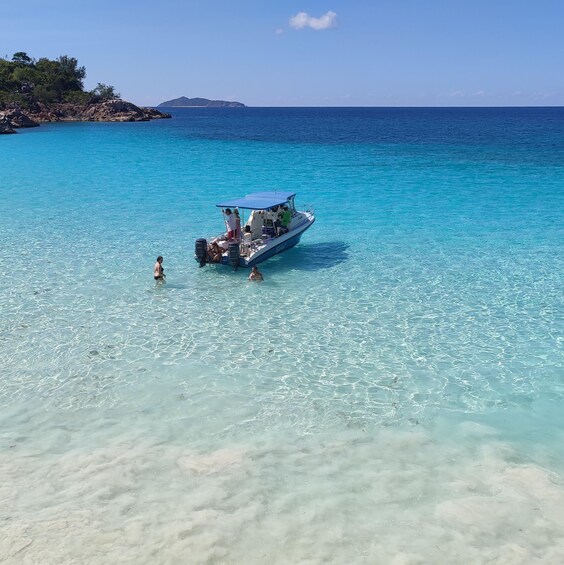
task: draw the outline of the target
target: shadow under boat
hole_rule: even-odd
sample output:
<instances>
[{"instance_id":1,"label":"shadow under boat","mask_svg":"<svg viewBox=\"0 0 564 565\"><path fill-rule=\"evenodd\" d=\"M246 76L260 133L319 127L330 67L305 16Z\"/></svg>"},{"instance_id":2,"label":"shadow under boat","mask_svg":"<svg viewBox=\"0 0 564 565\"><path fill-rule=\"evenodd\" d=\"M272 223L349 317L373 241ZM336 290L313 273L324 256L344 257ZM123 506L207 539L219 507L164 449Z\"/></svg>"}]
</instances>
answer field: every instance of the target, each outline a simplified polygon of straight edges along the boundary
<instances>
[{"instance_id":1,"label":"shadow under boat","mask_svg":"<svg viewBox=\"0 0 564 565\"><path fill-rule=\"evenodd\" d=\"M348 252L349 244L342 241L333 241L331 242L309 243L301 243L283 254L274 257L268 260L268 267L280 271L296 270L299 271L318 271L331 268L346 262L349 258Z\"/></svg>"}]
</instances>

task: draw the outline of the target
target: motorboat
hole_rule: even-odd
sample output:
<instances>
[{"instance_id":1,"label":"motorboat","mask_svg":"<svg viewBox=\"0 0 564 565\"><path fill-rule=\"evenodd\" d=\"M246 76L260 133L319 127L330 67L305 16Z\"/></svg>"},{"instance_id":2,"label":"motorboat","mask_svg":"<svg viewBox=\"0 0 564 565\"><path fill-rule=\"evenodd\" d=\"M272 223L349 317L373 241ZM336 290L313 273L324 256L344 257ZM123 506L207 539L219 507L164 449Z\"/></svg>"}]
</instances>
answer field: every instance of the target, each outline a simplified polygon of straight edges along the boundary
<instances>
[{"instance_id":1,"label":"motorboat","mask_svg":"<svg viewBox=\"0 0 564 565\"><path fill-rule=\"evenodd\" d=\"M313 225L315 218L313 210L297 211L295 205L295 193L291 192L276 191L274 192L256 192L243 197L226 200L218 203L216 207L220 208L227 228L224 233L210 238L198 238L195 243L195 258L201 267L207 264L219 264L228 265L236 269L240 267L251 267L298 244L304 232Z\"/></svg>"}]
</instances>

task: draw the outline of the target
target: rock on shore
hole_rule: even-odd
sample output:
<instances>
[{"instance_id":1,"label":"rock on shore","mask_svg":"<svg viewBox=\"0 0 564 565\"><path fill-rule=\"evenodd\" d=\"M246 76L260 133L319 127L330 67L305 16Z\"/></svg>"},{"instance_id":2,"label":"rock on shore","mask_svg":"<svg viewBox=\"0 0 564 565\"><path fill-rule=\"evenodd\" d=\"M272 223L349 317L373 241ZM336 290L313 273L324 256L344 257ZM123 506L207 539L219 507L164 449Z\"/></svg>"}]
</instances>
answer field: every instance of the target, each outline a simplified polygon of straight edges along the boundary
<instances>
[{"instance_id":1,"label":"rock on shore","mask_svg":"<svg viewBox=\"0 0 564 565\"><path fill-rule=\"evenodd\" d=\"M15 133L14 128L36 127L45 122L64 122L68 121L77 122L95 121L108 122L129 122L148 121L154 119L170 118L171 115L152 108L143 108L120 99L99 101L92 101L86 104L60 103L45 105L47 104L37 102L24 109L17 107L10 107L0 112L0 133Z\"/></svg>"},{"instance_id":2,"label":"rock on shore","mask_svg":"<svg viewBox=\"0 0 564 565\"><path fill-rule=\"evenodd\" d=\"M83 113L84 121L110 121L123 122L146 121L153 119L170 118L170 115L151 108L141 108L129 102L118 99L101 102L88 106Z\"/></svg>"},{"instance_id":3,"label":"rock on shore","mask_svg":"<svg viewBox=\"0 0 564 565\"><path fill-rule=\"evenodd\" d=\"M32 119L22 112L21 108L14 108L3 113L4 118L11 123L12 127L17 128L22 128L35 127L39 126L39 123Z\"/></svg>"},{"instance_id":4,"label":"rock on shore","mask_svg":"<svg viewBox=\"0 0 564 565\"><path fill-rule=\"evenodd\" d=\"M13 127L12 128L12 123L5 117L1 117L0 120L0 134L13 134L17 133Z\"/></svg>"}]
</instances>

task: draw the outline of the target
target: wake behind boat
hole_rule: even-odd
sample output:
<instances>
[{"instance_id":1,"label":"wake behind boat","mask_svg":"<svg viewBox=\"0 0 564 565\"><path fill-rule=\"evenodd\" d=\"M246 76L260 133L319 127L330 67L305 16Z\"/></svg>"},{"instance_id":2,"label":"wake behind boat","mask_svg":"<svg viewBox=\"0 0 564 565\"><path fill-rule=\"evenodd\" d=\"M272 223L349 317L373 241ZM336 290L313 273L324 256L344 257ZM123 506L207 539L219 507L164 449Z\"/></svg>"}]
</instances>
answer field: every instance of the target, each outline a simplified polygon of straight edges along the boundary
<instances>
[{"instance_id":1,"label":"wake behind boat","mask_svg":"<svg viewBox=\"0 0 564 565\"><path fill-rule=\"evenodd\" d=\"M235 270L239 267L251 267L296 245L305 231L315 222L314 211L297 211L294 204L295 192L258 192L242 197L221 202L215 205L222 209L227 231L210 239L200 238L195 241L195 258L202 268L206 263L217 263L232 266ZM245 222L244 213L248 211L248 217ZM239 216L240 209L243 213L243 217Z\"/></svg>"}]
</instances>

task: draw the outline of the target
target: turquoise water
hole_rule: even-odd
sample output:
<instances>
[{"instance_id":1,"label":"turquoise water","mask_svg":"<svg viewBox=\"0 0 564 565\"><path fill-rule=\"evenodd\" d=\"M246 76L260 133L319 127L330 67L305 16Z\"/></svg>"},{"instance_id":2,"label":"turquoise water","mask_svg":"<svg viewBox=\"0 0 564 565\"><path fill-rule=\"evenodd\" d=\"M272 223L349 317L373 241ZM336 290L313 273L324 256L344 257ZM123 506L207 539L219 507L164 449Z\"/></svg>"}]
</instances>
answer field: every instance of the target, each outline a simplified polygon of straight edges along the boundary
<instances>
[{"instance_id":1,"label":"turquoise water","mask_svg":"<svg viewBox=\"0 0 564 565\"><path fill-rule=\"evenodd\" d=\"M176 110L175 119L135 124L53 124L0 139L0 239L3 277L0 286L0 553L7 563L453 563L556 563L564 561L564 460L563 279L564 109L253 109L240 110ZM297 247L263 264L264 284L247 284L246 273L210 266L199 270L193 258L194 239L222 230L216 200L276 188L298 192L297 204L314 206L317 220ZM168 283L156 286L151 267L161 253Z\"/></svg>"}]
</instances>

